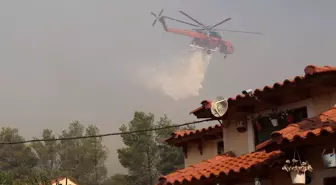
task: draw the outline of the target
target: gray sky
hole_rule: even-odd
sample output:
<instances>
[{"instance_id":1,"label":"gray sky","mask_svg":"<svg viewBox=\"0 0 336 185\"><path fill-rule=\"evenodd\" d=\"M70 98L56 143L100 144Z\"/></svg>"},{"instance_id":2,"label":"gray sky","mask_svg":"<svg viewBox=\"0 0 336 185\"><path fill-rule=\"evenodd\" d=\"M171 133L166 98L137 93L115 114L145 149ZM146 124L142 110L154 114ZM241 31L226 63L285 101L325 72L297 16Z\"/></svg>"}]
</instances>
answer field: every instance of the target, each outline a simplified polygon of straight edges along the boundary
<instances>
[{"instance_id":1,"label":"gray sky","mask_svg":"<svg viewBox=\"0 0 336 185\"><path fill-rule=\"evenodd\" d=\"M259 87L297 75L302 75L304 67L308 64L323 65L336 65L334 58L336 38L335 13L336 1L332 0L317 1L311 0L281 1L259 0L250 1L236 0L232 1L222 0L205 1L197 0L171 1L153 0L133 1L129 0L117 1L60 0L56 1L30 0L32 1L0 1L0 74L1 90L0 119L2 126L18 127L23 135L27 138L41 134L42 128L50 128L60 132L71 120L78 120L84 124L96 124L104 133L116 131L120 125L132 119L133 111L138 110L149 111L159 115L166 113L177 123L195 119L187 113L199 105L201 100L218 96L233 96L245 89ZM219 27L251 31L261 31L263 35L255 35L228 33L224 35L225 39L232 42L235 48L235 53L224 60L222 55L215 54L207 70L203 87L198 97L176 101L156 91L150 90L143 86L134 75L142 65L156 66L158 61L167 61L186 51L191 39L164 33L161 26L151 28L152 18L149 11L159 12L164 6L166 15L186 20L183 16L178 14L177 10L183 10L205 24L214 24L228 17L233 19ZM109 169L111 174L121 169L114 150L122 145L118 136L104 139L110 149Z\"/></svg>"}]
</instances>

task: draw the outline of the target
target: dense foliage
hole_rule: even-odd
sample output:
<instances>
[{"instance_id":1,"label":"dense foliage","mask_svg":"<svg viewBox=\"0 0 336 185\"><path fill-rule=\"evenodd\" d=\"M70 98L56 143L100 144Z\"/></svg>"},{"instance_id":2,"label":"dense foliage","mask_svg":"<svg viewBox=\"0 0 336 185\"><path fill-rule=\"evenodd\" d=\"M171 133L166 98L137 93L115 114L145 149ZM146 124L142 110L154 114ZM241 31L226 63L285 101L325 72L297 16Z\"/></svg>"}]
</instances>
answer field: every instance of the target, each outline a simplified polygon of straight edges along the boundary
<instances>
[{"instance_id":1,"label":"dense foliage","mask_svg":"<svg viewBox=\"0 0 336 185\"><path fill-rule=\"evenodd\" d=\"M9 145L0 145L0 185L30 185L43 184L47 185L53 179L64 176L71 178L81 185L154 185L160 175L164 175L182 167L184 162L183 153L177 148L165 144L164 139L170 136L170 134L178 129L193 129L193 127L188 127L184 128L172 128L132 134L120 135L125 146L117 150L120 163L128 170L128 174L115 174L108 178L105 163L108 156L108 151L102 142L102 138L92 138L73 140L67 140L29 143ZM127 124L121 126L120 131L124 132L170 126L173 125L166 115L155 121L153 113L135 112L132 120ZM91 135L99 135L99 130L95 125L84 126L77 121L70 123L68 128L62 131L58 136L50 129L44 129L39 139L47 139L64 138ZM0 142L12 142L23 141L24 139L19 133L18 129L12 128L2 128L0 132Z\"/></svg>"},{"instance_id":2,"label":"dense foliage","mask_svg":"<svg viewBox=\"0 0 336 185\"><path fill-rule=\"evenodd\" d=\"M124 184L125 185L154 185L157 181L159 176L164 175L181 168L184 166L184 159L183 152L178 148L166 144L163 140L171 136L172 132L183 129L194 129L194 127L190 126L189 127L179 128L173 128L151 131L153 132L145 132L129 135L121 135L125 147L118 149L118 155L120 163L128 170L128 174L123 176L124 175L118 174L110 179L110 185ZM132 120L126 125L124 125L119 129L123 132L138 130L149 129L171 126L173 125L167 116L162 117L157 121L154 120L154 115L150 113L147 114L143 112L135 112Z\"/></svg>"},{"instance_id":3,"label":"dense foliage","mask_svg":"<svg viewBox=\"0 0 336 185\"><path fill-rule=\"evenodd\" d=\"M82 185L100 184L106 179L107 171L105 164L107 157L107 149L102 143L102 138L88 138L90 139L70 140L59 141L37 142L24 144L6 145L0 145L0 184L36 184L44 182L49 182L50 179L54 179L61 176L73 177L77 182ZM59 138L99 134L99 130L95 125L90 125L86 128L78 122L76 121L69 124L69 127L60 134ZM18 129L8 128L2 128L0 134L0 142L9 142L22 141L23 137L18 134ZM42 139L51 139L56 137L50 129L43 130Z\"/></svg>"}]
</instances>

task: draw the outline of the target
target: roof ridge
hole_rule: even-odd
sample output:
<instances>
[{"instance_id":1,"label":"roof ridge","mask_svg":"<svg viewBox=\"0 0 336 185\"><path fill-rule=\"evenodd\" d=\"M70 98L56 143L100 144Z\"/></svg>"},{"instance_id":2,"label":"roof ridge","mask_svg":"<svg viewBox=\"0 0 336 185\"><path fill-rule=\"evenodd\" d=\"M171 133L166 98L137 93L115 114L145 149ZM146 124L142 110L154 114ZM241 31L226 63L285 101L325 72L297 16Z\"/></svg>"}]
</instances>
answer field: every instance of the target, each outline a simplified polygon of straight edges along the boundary
<instances>
[{"instance_id":1,"label":"roof ridge","mask_svg":"<svg viewBox=\"0 0 336 185\"><path fill-rule=\"evenodd\" d=\"M266 85L262 88L255 88L252 93L254 95L256 95L256 93L261 93L266 90L270 90L274 88L283 86L287 84L293 84L303 79L308 75L312 75L321 73L336 72L336 67L328 66L327 65L323 66L307 65L304 69L304 75L300 76L296 76L292 78L290 78L283 80L280 82L276 82L270 85ZM229 103L245 98L247 96L240 93L238 95L229 97L228 99ZM205 109L205 108L202 104L202 106L197 108L189 113L191 114L195 114L195 112L202 111L200 110ZM204 102L203 100L202 103Z\"/></svg>"},{"instance_id":2,"label":"roof ridge","mask_svg":"<svg viewBox=\"0 0 336 185\"><path fill-rule=\"evenodd\" d=\"M216 124L214 125L210 125L210 126L197 129L191 130L185 130L177 131L173 132L171 136L170 137L165 140L167 141L173 139L181 138L184 137L196 134L197 133L207 132L208 131L212 129L222 128L224 126L221 124Z\"/></svg>"}]
</instances>

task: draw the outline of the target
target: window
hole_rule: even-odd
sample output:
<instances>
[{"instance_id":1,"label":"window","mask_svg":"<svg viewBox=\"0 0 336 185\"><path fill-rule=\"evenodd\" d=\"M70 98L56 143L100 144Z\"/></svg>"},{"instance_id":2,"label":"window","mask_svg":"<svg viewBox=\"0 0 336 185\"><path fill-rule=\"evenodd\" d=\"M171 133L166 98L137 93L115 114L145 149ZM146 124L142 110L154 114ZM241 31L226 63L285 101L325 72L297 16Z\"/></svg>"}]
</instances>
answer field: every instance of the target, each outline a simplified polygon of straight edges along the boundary
<instances>
[{"instance_id":1,"label":"window","mask_svg":"<svg viewBox=\"0 0 336 185\"><path fill-rule=\"evenodd\" d=\"M221 38L222 37L220 33L218 32L211 32L211 36L214 37Z\"/></svg>"},{"instance_id":2,"label":"window","mask_svg":"<svg viewBox=\"0 0 336 185\"><path fill-rule=\"evenodd\" d=\"M224 142L222 141L218 142L217 143L217 154L219 155L224 154Z\"/></svg>"},{"instance_id":3,"label":"window","mask_svg":"<svg viewBox=\"0 0 336 185\"><path fill-rule=\"evenodd\" d=\"M272 132L277 131L286 127L288 124L293 123L297 123L308 117L307 111L307 107L300 107L302 108L298 108L287 111L288 115L291 115L291 122L288 121L290 120L286 117L283 119L278 119L278 126L273 126L271 122L270 123L270 118L266 116L260 118L257 122L259 123L254 123L255 139L255 144L257 145L269 139Z\"/></svg>"},{"instance_id":4,"label":"window","mask_svg":"<svg viewBox=\"0 0 336 185\"><path fill-rule=\"evenodd\" d=\"M336 177L326 177L328 178L324 178L323 181L323 185L336 185Z\"/></svg>"},{"instance_id":5,"label":"window","mask_svg":"<svg viewBox=\"0 0 336 185\"><path fill-rule=\"evenodd\" d=\"M290 111L292 113L293 117L293 122L296 123L300 122L301 121L306 118L308 118L307 107L304 107L300 108L294 109Z\"/></svg>"}]
</instances>

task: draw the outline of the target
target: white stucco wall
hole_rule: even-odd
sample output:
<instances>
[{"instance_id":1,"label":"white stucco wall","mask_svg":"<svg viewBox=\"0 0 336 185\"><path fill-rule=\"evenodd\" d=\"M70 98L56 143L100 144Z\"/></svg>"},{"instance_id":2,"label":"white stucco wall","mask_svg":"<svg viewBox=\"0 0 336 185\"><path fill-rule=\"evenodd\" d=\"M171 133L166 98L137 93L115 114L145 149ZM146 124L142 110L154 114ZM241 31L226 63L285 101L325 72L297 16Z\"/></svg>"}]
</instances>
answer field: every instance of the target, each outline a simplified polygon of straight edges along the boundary
<instances>
[{"instance_id":1,"label":"white stucco wall","mask_svg":"<svg viewBox=\"0 0 336 185\"><path fill-rule=\"evenodd\" d=\"M63 185L77 185L77 184L73 182L69 179L67 179L67 184L66 183L66 179L64 178L63 180L59 181L59 184ZM51 185L57 185L56 182Z\"/></svg>"},{"instance_id":2,"label":"white stucco wall","mask_svg":"<svg viewBox=\"0 0 336 185\"><path fill-rule=\"evenodd\" d=\"M316 97L293 103L278 107L278 111L284 111L290 109L298 108L306 106L307 108L308 117L313 117L320 113L324 112L331 108L331 107L335 106L336 102L336 92L331 94L323 96ZM248 131L248 148L249 152L253 152L256 148L253 148L254 142L254 132L252 131ZM270 110L266 110L261 113L261 115L266 115L272 111ZM249 129L253 129L252 125L250 123ZM253 116L257 116L259 114L257 114ZM229 142L231 141L226 141Z\"/></svg>"},{"instance_id":3,"label":"white stucco wall","mask_svg":"<svg viewBox=\"0 0 336 185\"><path fill-rule=\"evenodd\" d=\"M217 154L217 142L221 140L210 140L203 143L203 153L201 156L197 143L190 143L188 147L188 155L186 159L185 157L185 167L186 167L192 164L196 164L216 156Z\"/></svg>"},{"instance_id":4,"label":"white stucco wall","mask_svg":"<svg viewBox=\"0 0 336 185\"><path fill-rule=\"evenodd\" d=\"M249 122L247 132L243 133L237 132L236 127L236 121L232 120L228 127L229 128L223 128L223 132L224 150L226 152L230 151L234 152L237 156L240 155L255 151L254 134L253 128L251 122ZM278 111L284 111L290 109L298 108L306 106L308 113L308 117L312 117L318 114L328 110L336 104L336 91L335 93L323 96L308 99L294 103L278 107ZM203 145L203 155L201 155L198 149L197 144L191 144L188 149L188 157L185 161L185 165L195 164L208 159L217 155L217 141L206 141ZM266 110L261 113L262 115L266 115L272 111L270 110ZM253 116L260 115L257 114Z\"/></svg>"},{"instance_id":5,"label":"white stucco wall","mask_svg":"<svg viewBox=\"0 0 336 185\"><path fill-rule=\"evenodd\" d=\"M227 152L231 151L238 156L241 155L249 153L248 140L248 131L243 133L239 133L237 130L236 121L232 120L231 120L228 127L226 128L222 128L224 129L223 133L225 134L224 141L224 151Z\"/></svg>"}]
</instances>

